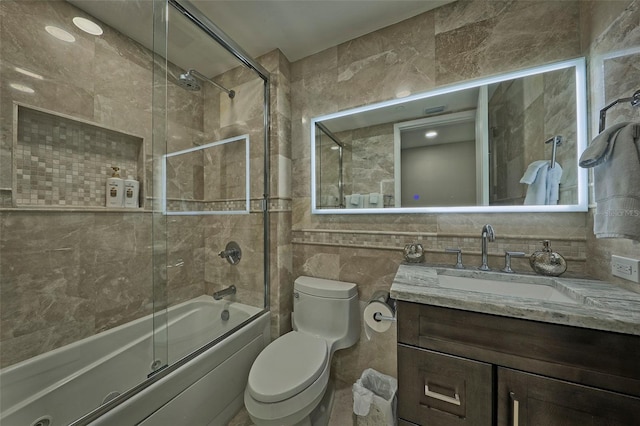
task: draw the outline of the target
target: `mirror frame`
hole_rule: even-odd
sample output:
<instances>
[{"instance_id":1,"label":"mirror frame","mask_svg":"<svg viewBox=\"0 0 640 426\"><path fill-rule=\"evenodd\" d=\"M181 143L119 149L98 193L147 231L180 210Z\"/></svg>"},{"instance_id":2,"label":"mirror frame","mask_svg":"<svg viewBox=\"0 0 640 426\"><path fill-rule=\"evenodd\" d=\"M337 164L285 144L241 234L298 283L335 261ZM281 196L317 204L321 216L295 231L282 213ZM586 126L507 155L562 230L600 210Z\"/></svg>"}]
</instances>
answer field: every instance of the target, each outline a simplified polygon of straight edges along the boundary
<instances>
[{"instance_id":1,"label":"mirror frame","mask_svg":"<svg viewBox=\"0 0 640 426\"><path fill-rule=\"evenodd\" d=\"M162 214L168 216L182 216L205 215L225 215L246 214L250 214L250 138L248 134L238 136L205 144L182 150L173 152L163 155L161 175L162 173L162 186L161 190L162 202ZM245 155L244 153L245 163L245 197L244 195L245 207L243 210L216 210L212 211L188 210L182 211L168 210L167 205L167 170L169 158L227 144L244 141Z\"/></svg>"},{"instance_id":2,"label":"mirror frame","mask_svg":"<svg viewBox=\"0 0 640 426\"><path fill-rule=\"evenodd\" d=\"M311 214L381 214L428 213L486 213L493 212L497 213L520 212L586 212L588 208L588 170L579 167L576 159L578 190L578 203L569 205L529 205L507 206L468 206L446 207L402 207L343 209L337 208L317 208L316 191L316 123L368 111L397 105L412 101L424 99L453 92L501 82L507 80L530 76L535 74L575 67L576 95L576 122L577 128L576 138L577 160L587 145L587 109L586 62L584 57L581 57L526 69L462 82L445 86L432 90L401 98L386 101L316 117L310 120L311 150Z\"/></svg>"}]
</instances>

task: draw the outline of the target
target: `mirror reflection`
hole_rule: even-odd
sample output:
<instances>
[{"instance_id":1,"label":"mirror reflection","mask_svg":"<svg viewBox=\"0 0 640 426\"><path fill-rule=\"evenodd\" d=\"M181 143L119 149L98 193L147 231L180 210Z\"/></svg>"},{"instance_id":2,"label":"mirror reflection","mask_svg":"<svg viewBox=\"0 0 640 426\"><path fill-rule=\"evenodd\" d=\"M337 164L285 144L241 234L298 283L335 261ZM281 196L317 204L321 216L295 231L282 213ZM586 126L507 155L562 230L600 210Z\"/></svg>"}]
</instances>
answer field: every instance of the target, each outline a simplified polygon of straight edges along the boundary
<instances>
[{"instance_id":1,"label":"mirror reflection","mask_svg":"<svg viewBox=\"0 0 640 426\"><path fill-rule=\"evenodd\" d=\"M577 166L578 153L586 146L585 122L586 110L584 59L580 58L521 71L459 84L408 97L315 118L312 122L312 187L312 209L314 213L381 213L449 211L584 211L586 207L586 176Z\"/></svg>"}]
</instances>

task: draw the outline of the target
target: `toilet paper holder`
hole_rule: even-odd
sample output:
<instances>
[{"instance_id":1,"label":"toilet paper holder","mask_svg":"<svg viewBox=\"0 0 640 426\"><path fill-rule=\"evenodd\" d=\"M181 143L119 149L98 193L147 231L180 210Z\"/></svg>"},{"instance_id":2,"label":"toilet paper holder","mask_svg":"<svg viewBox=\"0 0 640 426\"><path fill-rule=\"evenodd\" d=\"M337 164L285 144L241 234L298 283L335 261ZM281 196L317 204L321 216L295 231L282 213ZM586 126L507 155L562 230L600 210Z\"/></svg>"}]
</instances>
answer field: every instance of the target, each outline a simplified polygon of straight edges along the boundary
<instances>
[{"instance_id":1,"label":"toilet paper holder","mask_svg":"<svg viewBox=\"0 0 640 426\"><path fill-rule=\"evenodd\" d=\"M375 312L373 316L374 320L379 321L377 322L384 321L393 321L393 322L397 321L396 317L394 316L392 317L386 316L379 312Z\"/></svg>"},{"instance_id":2,"label":"toilet paper holder","mask_svg":"<svg viewBox=\"0 0 640 426\"><path fill-rule=\"evenodd\" d=\"M379 290L374 293L368 303L371 303L376 301L381 302L389 306L390 309L393 314L392 316L386 315L380 312L375 312L373 315L373 319L378 322L386 321L390 321L394 322L397 321L395 316L396 308L396 300L390 297L389 292L383 290Z\"/></svg>"}]
</instances>

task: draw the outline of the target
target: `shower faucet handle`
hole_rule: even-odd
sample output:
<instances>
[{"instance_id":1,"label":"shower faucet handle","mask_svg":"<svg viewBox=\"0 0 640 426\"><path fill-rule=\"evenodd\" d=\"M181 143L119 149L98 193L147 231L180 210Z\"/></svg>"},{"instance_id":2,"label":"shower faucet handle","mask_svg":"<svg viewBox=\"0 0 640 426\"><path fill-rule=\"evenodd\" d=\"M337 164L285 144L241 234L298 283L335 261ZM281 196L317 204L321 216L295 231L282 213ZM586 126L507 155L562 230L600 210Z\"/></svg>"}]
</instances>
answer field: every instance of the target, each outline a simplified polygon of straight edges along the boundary
<instances>
[{"instance_id":1,"label":"shower faucet handle","mask_svg":"<svg viewBox=\"0 0 640 426\"><path fill-rule=\"evenodd\" d=\"M456 263L455 268L458 269L464 269L464 266L462 262L462 250L458 248L447 248L446 247L445 252L450 253L456 253L457 255Z\"/></svg>"}]
</instances>

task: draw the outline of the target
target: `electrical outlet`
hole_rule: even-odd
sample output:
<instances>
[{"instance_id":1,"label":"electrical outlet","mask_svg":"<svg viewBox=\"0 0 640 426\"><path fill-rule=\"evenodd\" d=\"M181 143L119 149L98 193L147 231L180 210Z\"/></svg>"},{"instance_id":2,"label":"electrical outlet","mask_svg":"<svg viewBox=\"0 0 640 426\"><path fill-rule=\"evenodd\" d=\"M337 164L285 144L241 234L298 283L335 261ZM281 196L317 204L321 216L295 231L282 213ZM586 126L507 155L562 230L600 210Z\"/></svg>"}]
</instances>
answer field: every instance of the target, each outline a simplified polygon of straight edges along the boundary
<instances>
[{"instance_id":1,"label":"electrical outlet","mask_svg":"<svg viewBox=\"0 0 640 426\"><path fill-rule=\"evenodd\" d=\"M611 271L613 275L632 281L636 283L640 283L639 270L640 260L622 257L620 256L612 255L611 266L612 271Z\"/></svg>"}]
</instances>

